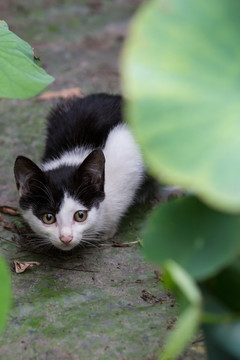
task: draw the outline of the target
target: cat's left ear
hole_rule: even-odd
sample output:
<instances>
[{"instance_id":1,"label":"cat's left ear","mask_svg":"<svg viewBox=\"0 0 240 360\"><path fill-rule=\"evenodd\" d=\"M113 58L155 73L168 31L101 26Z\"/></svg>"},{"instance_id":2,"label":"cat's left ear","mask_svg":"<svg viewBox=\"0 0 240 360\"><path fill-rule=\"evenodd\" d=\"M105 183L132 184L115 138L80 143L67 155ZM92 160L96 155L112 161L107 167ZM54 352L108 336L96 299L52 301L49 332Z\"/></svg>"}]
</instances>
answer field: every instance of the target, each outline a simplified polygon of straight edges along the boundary
<instances>
[{"instance_id":1,"label":"cat's left ear","mask_svg":"<svg viewBox=\"0 0 240 360\"><path fill-rule=\"evenodd\" d=\"M104 192L105 167L105 158L103 153L101 149L96 149L91 152L83 162L80 166L77 172L78 172L79 180L83 185L88 186L92 186L92 189L97 192Z\"/></svg>"},{"instance_id":2,"label":"cat's left ear","mask_svg":"<svg viewBox=\"0 0 240 360\"><path fill-rule=\"evenodd\" d=\"M22 156L18 156L15 162L14 169L15 178L16 182L17 188L19 191L20 196L27 195L30 189L31 183L31 181L38 180L42 180L43 176L43 173L39 167L31 160L26 157Z\"/></svg>"}]
</instances>

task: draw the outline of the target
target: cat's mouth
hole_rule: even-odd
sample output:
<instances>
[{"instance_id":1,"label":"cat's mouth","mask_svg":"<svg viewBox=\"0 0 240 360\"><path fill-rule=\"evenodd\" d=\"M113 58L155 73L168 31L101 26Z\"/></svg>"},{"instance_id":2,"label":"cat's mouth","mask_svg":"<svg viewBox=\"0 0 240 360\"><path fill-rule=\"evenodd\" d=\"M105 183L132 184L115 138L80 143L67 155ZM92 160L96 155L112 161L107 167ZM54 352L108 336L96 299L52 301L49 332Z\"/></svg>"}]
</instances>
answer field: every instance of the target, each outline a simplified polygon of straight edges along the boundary
<instances>
[{"instance_id":1,"label":"cat's mouth","mask_svg":"<svg viewBox=\"0 0 240 360\"><path fill-rule=\"evenodd\" d=\"M66 243L60 242L58 244L54 244L54 246L61 250L65 251L69 251L71 250L78 245L78 243L74 243L70 242Z\"/></svg>"}]
</instances>

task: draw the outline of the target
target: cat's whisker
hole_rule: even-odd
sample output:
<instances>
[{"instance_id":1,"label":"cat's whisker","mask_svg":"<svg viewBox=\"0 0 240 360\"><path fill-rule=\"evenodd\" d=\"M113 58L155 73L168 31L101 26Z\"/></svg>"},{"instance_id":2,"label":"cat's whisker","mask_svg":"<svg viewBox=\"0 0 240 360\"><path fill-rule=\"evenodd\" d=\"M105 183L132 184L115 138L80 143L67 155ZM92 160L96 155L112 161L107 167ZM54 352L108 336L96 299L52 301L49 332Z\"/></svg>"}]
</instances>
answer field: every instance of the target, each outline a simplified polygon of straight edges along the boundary
<instances>
[{"instance_id":1,"label":"cat's whisker","mask_svg":"<svg viewBox=\"0 0 240 360\"><path fill-rule=\"evenodd\" d=\"M41 234L42 235L35 233L27 233L23 234L22 232L21 237L26 237L27 239L27 241L29 241L33 239L35 240L39 240L39 241L41 240L48 241L49 243L49 239L47 235Z\"/></svg>"},{"instance_id":2,"label":"cat's whisker","mask_svg":"<svg viewBox=\"0 0 240 360\"><path fill-rule=\"evenodd\" d=\"M97 245L100 241L99 240L97 241L93 239L85 240L85 239L83 240L89 244L94 245L92 246L97 246L96 243ZM83 241L82 239L81 241Z\"/></svg>"},{"instance_id":3,"label":"cat's whisker","mask_svg":"<svg viewBox=\"0 0 240 360\"><path fill-rule=\"evenodd\" d=\"M96 245L91 242L81 239L80 246L84 246L84 244L86 244L91 246L98 247Z\"/></svg>"},{"instance_id":4,"label":"cat's whisker","mask_svg":"<svg viewBox=\"0 0 240 360\"><path fill-rule=\"evenodd\" d=\"M87 237L83 239L89 242L99 242L100 240L99 239L88 237L90 238Z\"/></svg>"},{"instance_id":5,"label":"cat's whisker","mask_svg":"<svg viewBox=\"0 0 240 360\"><path fill-rule=\"evenodd\" d=\"M83 237L86 238L90 239L90 238L94 240L99 241L101 239L102 233L94 233L96 232L92 233L88 233L86 232Z\"/></svg>"},{"instance_id":6,"label":"cat's whisker","mask_svg":"<svg viewBox=\"0 0 240 360\"><path fill-rule=\"evenodd\" d=\"M49 245L49 243L45 241L42 241L38 239L33 239L26 241L26 244L31 244L29 243L36 245L36 246L40 246L44 244ZM22 241L21 241L22 243L24 242Z\"/></svg>"},{"instance_id":7,"label":"cat's whisker","mask_svg":"<svg viewBox=\"0 0 240 360\"><path fill-rule=\"evenodd\" d=\"M85 234L84 232L83 239L92 239L97 240L99 237L94 234Z\"/></svg>"},{"instance_id":8,"label":"cat's whisker","mask_svg":"<svg viewBox=\"0 0 240 360\"><path fill-rule=\"evenodd\" d=\"M83 239L86 240L97 240L95 236L85 236L84 234Z\"/></svg>"},{"instance_id":9,"label":"cat's whisker","mask_svg":"<svg viewBox=\"0 0 240 360\"><path fill-rule=\"evenodd\" d=\"M25 236L33 236L38 237L39 236L41 238L44 236L33 232L27 233L25 233L21 232L20 235Z\"/></svg>"}]
</instances>

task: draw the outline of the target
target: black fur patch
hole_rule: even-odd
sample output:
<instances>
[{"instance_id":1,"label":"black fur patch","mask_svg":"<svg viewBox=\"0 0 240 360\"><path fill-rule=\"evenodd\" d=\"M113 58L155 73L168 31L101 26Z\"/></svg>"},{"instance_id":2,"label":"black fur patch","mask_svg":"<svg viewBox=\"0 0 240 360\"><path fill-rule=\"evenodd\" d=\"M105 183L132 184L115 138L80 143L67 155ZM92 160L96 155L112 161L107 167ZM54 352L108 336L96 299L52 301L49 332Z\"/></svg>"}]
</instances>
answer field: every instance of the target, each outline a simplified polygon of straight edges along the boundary
<instances>
[{"instance_id":1,"label":"black fur patch","mask_svg":"<svg viewBox=\"0 0 240 360\"><path fill-rule=\"evenodd\" d=\"M36 216L40 217L43 213L48 212L55 213L59 211L60 206L63 196L63 192L61 188L56 186L51 182L43 171L33 162L29 159L23 156L18 156L15 162L14 170L17 187L21 194L20 203L20 207L25 210L31 208Z\"/></svg>"},{"instance_id":2,"label":"black fur patch","mask_svg":"<svg viewBox=\"0 0 240 360\"><path fill-rule=\"evenodd\" d=\"M64 195L63 189L59 187L55 187L53 183L47 180L44 182L38 180L38 179L33 178L29 180L29 191L21 197L19 202L20 206L23 210L27 210L31 208L35 216L39 218L45 213L51 213L55 214L59 212L60 208Z\"/></svg>"},{"instance_id":3,"label":"black fur patch","mask_svg":"<svg viewBox=\"0 0 240 360\"><path fill-rule=\"evenodd\" d=\"M42 160L45 162L60 156L64 151L68 151L77 147L86 147L94 149L99 148L103 148L106 142L109 132L115 127L122 122L121 108L122 102L121 96L116 95L98 94L94 94L83 98L77 98L70 100L64 100L51 111L48 117L47 135L46 146Z\"/></svg>"}]
</instances>

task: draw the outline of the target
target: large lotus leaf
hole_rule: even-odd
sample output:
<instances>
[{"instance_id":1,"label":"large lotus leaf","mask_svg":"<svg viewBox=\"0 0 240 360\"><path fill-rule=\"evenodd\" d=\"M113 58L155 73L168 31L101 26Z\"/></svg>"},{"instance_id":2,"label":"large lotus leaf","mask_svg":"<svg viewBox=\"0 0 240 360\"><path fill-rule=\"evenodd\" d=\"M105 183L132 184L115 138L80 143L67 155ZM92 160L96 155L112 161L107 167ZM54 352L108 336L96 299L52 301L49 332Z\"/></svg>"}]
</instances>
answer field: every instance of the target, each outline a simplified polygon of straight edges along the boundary
<instances>
[{"instance_id":1,"label":"large lotus leaf","mask_svg":"<svg viewBox=\"0 0 240 360\"><path fill-rule=\"evenodd\" d=\"M214 210L206 206L197 199L193 197L187 197L163 204L156 208L150 216L143 232L144 246L144 252L148 258L161 266L168 259L172 259L178 263L193 276L196 280L202 280L214 274L235 259L239 251L240 245L240 217L236 215L225 214Z\"/></svg>"},{"instance_id":2,"label":"large lotus leaf","mask_svg":"<svg viewBox=\"0 0 240 360\"><path fill-rule=\"evenodd\" d=\"M7 24L1 20L0 25L0 97L25 99L35 95L45 88L48 85L53 82L54 78L48 75L43 69L39 67L39 61L34 58L33 50L31 46L9 30Z\"/></svg>"},{"instance_id":3,"label":"large lotus leaf","mask_svg":"<svg viewBox=\"0 0 240 360\"><path fill-rule=\"evenodd\" d=\"M0 259L0 331L1 331L3 327L6 320L6 315L10 305L10 278L9 273L3 260L1 256Z\"/></svg>"},{"instance_id":4,"label":"large lotus leaf","mask_svg":"<svg viewBox=\"0 0 240 360\"><path fill-rule=\"evenodd\" d=\"M143 149L145 157L152 173L167 183L180 185L194 191L205 201L215 207L232 212L240 211L240 117L240 49L239 45L240 23L240 2L233 0L157 0L147 2L140 10L133 23L123 53L122 61L123 89L127 100L126 107L126 115Z\"/></svg>"}]
</instances>

